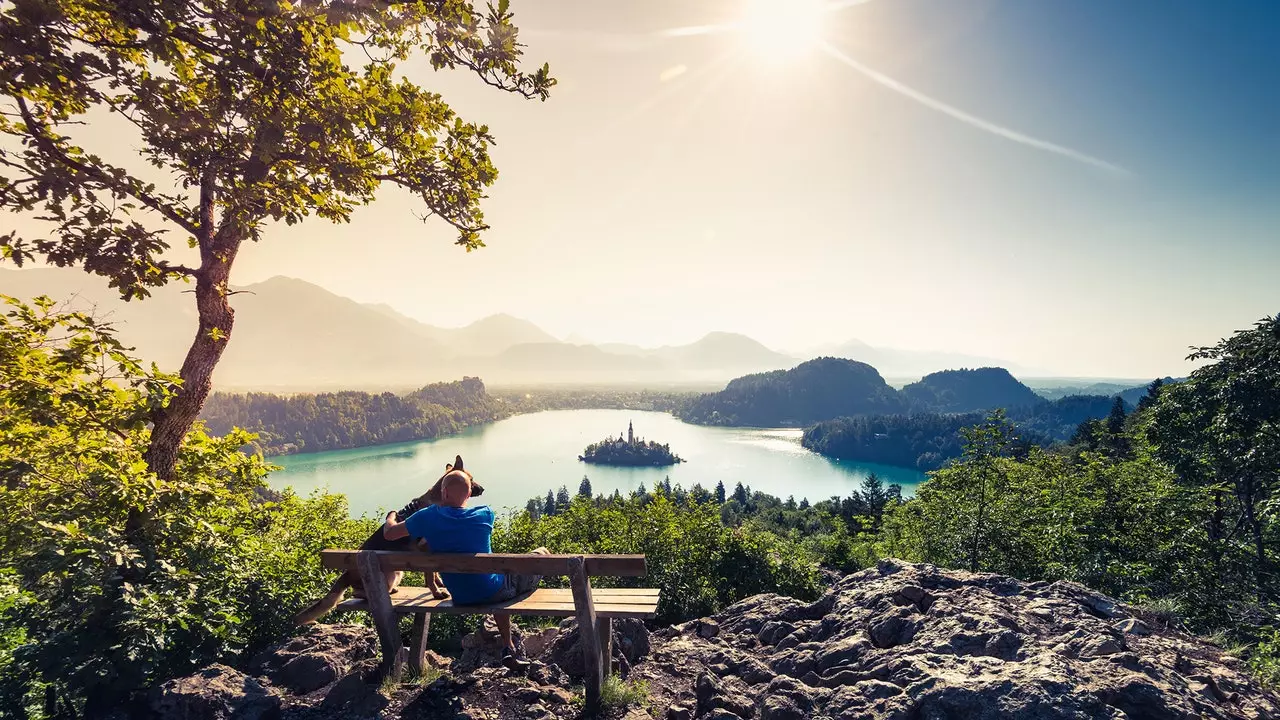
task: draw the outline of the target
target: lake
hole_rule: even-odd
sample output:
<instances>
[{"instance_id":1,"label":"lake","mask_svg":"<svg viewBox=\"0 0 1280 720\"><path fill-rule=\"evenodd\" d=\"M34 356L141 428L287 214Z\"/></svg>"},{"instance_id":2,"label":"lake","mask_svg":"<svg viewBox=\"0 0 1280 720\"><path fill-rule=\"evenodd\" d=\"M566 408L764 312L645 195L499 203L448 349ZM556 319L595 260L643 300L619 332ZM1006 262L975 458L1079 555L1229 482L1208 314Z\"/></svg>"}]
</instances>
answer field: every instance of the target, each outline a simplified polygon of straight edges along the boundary
<instances>
[{"instance_id":1,"label":"lake","mask_svg":"<svg viewBox=\"0 0 1280 720\"><path fill-rule=\"evenodd\" d=\"M737 482L771 495L816 501L852 492L871 471L910 495L925 476L914 470L874 464L830 460L800 446L801 430L708 427L683 423L668 413L619 410L567 410L522 415L470 428L460 434L430 440L271 458L284 469L269 476L273 487L293 486L302 495L320 487L347 495L353 515L397 509L429 488L458 453L486 491L480 500L499 510L522 509L528 499L564 485L575 494L584 474L589 477L595 494L629 493L643 483L649 489L669 475L672 483L689 488L700 482L709 492L722 480L730 493ZM626 431L628 422L634 422L636 436L667 444L687 462L664 468L629 468L589 465L576 459L588 444Z\"/></svg>"}]
</instances>

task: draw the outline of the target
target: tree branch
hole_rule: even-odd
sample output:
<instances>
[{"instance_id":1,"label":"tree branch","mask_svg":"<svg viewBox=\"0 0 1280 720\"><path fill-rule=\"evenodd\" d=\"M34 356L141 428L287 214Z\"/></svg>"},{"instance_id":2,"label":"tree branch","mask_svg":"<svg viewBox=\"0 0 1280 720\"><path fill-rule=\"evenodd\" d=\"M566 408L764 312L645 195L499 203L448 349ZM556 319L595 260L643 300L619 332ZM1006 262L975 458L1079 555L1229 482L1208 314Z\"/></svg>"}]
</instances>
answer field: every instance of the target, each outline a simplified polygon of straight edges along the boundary
<instances>
[{"instance_id":1,"label":"tree branch","mask_svg":"<svg viewBox=\"0 0 1280 720\"><path fill-rule=\"evenodd\" d=\"M113 178L100 168L80 162L67 155L47 133L47 129L33 116L24 99L20 96L15 98L19 107L27 128L36 144L44 153L67 167L84 174L111 189L134 198L148 207L164 216L192 235L198 237L198 228L173 208L151 196Z\"/></svg>"}]
</instances>

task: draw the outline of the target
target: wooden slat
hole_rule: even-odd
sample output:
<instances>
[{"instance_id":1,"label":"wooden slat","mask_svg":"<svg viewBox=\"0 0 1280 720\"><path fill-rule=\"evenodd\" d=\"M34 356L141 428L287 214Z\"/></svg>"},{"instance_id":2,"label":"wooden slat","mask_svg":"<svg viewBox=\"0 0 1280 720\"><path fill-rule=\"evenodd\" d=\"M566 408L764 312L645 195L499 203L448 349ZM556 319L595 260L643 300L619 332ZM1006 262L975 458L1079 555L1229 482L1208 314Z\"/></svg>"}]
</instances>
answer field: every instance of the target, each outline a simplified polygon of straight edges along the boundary
<instances>
[{"instance_id":1,"label":"wooden slat","mask_svg":"<svg viewBox=\"0 0 1280 720\"><path fill-rule=\"evenodd\" d=\"M436 600L427 588L401 586L391 597L394 612L401 614L441 613L446 614L486 614L499 613L517 615L536 615L570 617L577 615L570 591L559 589L538 589L526 598L493 605L470 605L454 606L450 599ZM658 598L657 590L646 596L615 596L606 594L608 589L592 589L592 597L599 617L621 618L626 617L646 619L656 617ZM368 604L363 598L352 598L342 603L338 608L351 610L368 608Z\"/></svg>"},{"instance_id":2,"label":"wooden slat","mask_svg":"<svg viewBox=\"0 0 1280 720\"><path fill-rule=\"evenodd\" d=\"M383 571L431 571L461 573L518 573L548 576L564 576L568 574L570 557L583 557L587 576L641 577L647 574L645 555L592 555L480 554L430 553L406 551L364 551L377 552ZM355 568L356 550L328 549L321 551L322 564L329 569L345 570Z\"/></svg>"}]
</instances>

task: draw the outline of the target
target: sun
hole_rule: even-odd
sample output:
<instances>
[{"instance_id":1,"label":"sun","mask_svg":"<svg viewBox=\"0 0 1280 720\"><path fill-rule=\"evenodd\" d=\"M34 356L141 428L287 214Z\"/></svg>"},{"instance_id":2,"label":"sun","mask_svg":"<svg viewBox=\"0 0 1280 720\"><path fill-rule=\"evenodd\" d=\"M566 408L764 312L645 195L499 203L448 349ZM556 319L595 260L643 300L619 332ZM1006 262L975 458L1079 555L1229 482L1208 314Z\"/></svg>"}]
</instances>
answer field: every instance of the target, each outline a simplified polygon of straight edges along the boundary
<instances>
[{"instance_id":1,"label":"sun","mask_svg":"<svg viewBox=\"0 0 1280 720\"><path fill-rule=\"evenodd\" d=\"M824 17L827 13L824 0L744 0L743 16L736 25L752 52L767 60L779 62L793 61L817 47L821 41Z\"/></svg>"}]
</instances>

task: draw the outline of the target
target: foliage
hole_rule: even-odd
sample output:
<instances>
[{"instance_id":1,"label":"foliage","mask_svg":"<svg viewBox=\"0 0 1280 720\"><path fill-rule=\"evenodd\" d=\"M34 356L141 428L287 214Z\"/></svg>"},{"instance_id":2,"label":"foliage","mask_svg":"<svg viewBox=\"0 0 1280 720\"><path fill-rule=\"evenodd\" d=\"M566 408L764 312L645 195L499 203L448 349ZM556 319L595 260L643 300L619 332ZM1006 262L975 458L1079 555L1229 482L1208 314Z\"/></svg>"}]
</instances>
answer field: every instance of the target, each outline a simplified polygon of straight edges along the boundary
<instances>
[{"instance_id":1,"label":"foliage","mask_svg":"<svg viewBox=\"0 0 1280 720\"><path fill-rule=\"evenodd\" d=\"M839 358L819 358L801 364L790 370L781 370L744 376L731 381L722 392L700 395L679 411L680 417L688 422L711 425L734 425L768 427L806 425L817 421L850 415L895 413L906 408L898 392L888 385L874 368L864 363Z\"/></svg>"},{"instance_id":2,"label":"foliage","mask_svg":"<svg viewBox=\"0 0 1280 720\"><path fill-rule=\"evenodd\" d=\"M986 367L975 369L946 370L925 375L920 381L904 386L901 392L915 407L941 413L964 413L990 410L997 408L1013 409L1038 405L1043 399L1028 387L1017 380L1004 368Z\"/></svg>"},{"instance_id":3,"label":"foliage","mask_svg":"<svg viewBox=\"0 0 1280 720\"><path fill-rule=\"evenodd\" d=\"M575 497L566 509L536 518L524 511L497 525L492 538L494 552L527 552L540 546L562 553L637 553L647 555L648 577L600 579L601 583L612 582L624 586L654 585L663 589L658 621L671 622L706 615L745 597L762 592L776 592L811 598L818 594L816 557L790 547L773 533L749 527L727 527L720 522L719 508L710 503L678 503L661 492L609 500Z\"/></svg>"},{"instance_id":4,"label":"foliage","mask_svg":"<svg viewBox=\"0 0 1280 720\"><path fill-rule=\"evenodd\" d=\"M75 265L107 278L125 299L141 298L173 279L194 280L199 326L171 398L154 410L145 461L160 478L173 479L180 445L210 391L212 374L232 332L234 313L228 300L231 268L244 241L260 241L268 222L298 223L309 215L346 223L356 208L372 202L383 183L404 189L457 230L457 243L469 250L482 246L484 192L498 177L488 152L493 139L487 126L462 120L441 96L415 84L396 68L421 51L435 69L465 67L490 86L544 100L554 82L546 65L526 75L517 67L522 51L506 0L481 10L467 0L393 3L200 0L193 2L112 3L61 0L7 3L0 10L0 93L7 107L0 120L0 210L41 215L49 232L33 238L14 230L0 236L0 255L20 265L39 257L59 266ZM109 158L129 142L114 134L97 149L77 146L70 128L107 113L135 133L140 159L129 167ZM198 253L195 267L173 262L168 253L173 232Z\"/></svg>"},{"instance_id":5,"label":"foliage","mask_svg":"<svg viewBox=\"0 0 1280 720\"><path fill-rule=\"evenodd\" d=\"M1272 629L1265 635L1249 653L1249 667L1256 677L1266 686L1274 691L1280 688L1280 630Z\"/></svg>"},{"instance_id":6,"label":"foliage","mask_svg":"<svg viewBox=\"0 0 1280 720\"><path fill-rule=\"evenodd\" d=\"M1207 505L1199 517L1207 542L1203 559L1209 569L1228 583L1205 583L1198 589L1205 594L1202 605L1223 610L1220 622L1239 618L1242 613L1257 624L1280 613L1280 582L1276 570L1275 549L1280 526L1276 521L1277 492L1280 488L1280 315L1261 320L1252 329L1240 331L1212 347L1197 349L1190 358L1215 361L1193 372L1185 382L1159 388L1146 428L1155 455L1175 470L1181 485L1203 496ZM1228 598L1252 598L1252 607L1228 608Z\"/></svg>"},{"instance_id":7,"label":"foliage","mask_svg":"<svg viewBox=\"0 0 1280 720\"><path fill-rule=\"evenodd\" d=\"M648 700L648 684L643 680L628 681L615 674L610 673L605 677L600 689L600 705L603 710L623 708L644 703Z\"/></svg>"},{"instance_id":8,"label":"foliage","mask_svg":"<svg viewBox=\"0 0 1280 720\"><path fill-rule=\"evenodd\" d=\"M33 308L9 300L11 310L0 319L0 464L6 480L0 495L0 563L7 589L16 587L20 601L8 601L0 612L0 638L16 643L2 683L4 707L16 707L34 688L47 687L65 711L104 711L123 702L134 689L279 637L287 627L287 612L326 585L316 554L322 546L359 542L368 524L348 520L345 499L328 495L309 500L265 492L262 480L269 466L237 449L252 438L242 432L215 439L196 429L182 445L175 480L163 480L148 471L141 452L147 445L148 408L166 402L170 378L141 368L117 343L108 329L82 314L54 312L51 300L41 298Z\"/></svg>"},{"instance_id":9,"label":"foliage","mask_svg":"<svg viewBox=\"0 0 1280 720\"><path fill-rule=\"evenodd\" d=\"M839 418L818 423L806 429L801 444L806 448L830 457L916 468L924 471L936 469L961 454L962 446L960 431L981 421L983 416L976 414L944 415L932 413L923 413L912 415L886 415Z\"/></svg>"},{"instance_id":10,"label":"foliage","mask_svg":"<svg viewBox=\"0 0 1280 720\"><path fill-rule=\"evenodd\" d=\"M470 425L503 418L504 409L486 393L483 382L477 378L465 378L461 381L429 385L404 397L387 392L379 394L351 391L283 396L265 393L232 394L214 393L205 405L202 415L211 433L224 434L238 427L258 435L253 448L267 455L274 455L348 448L432 438L457 432Z\"/></svg>"}]
</instances>

